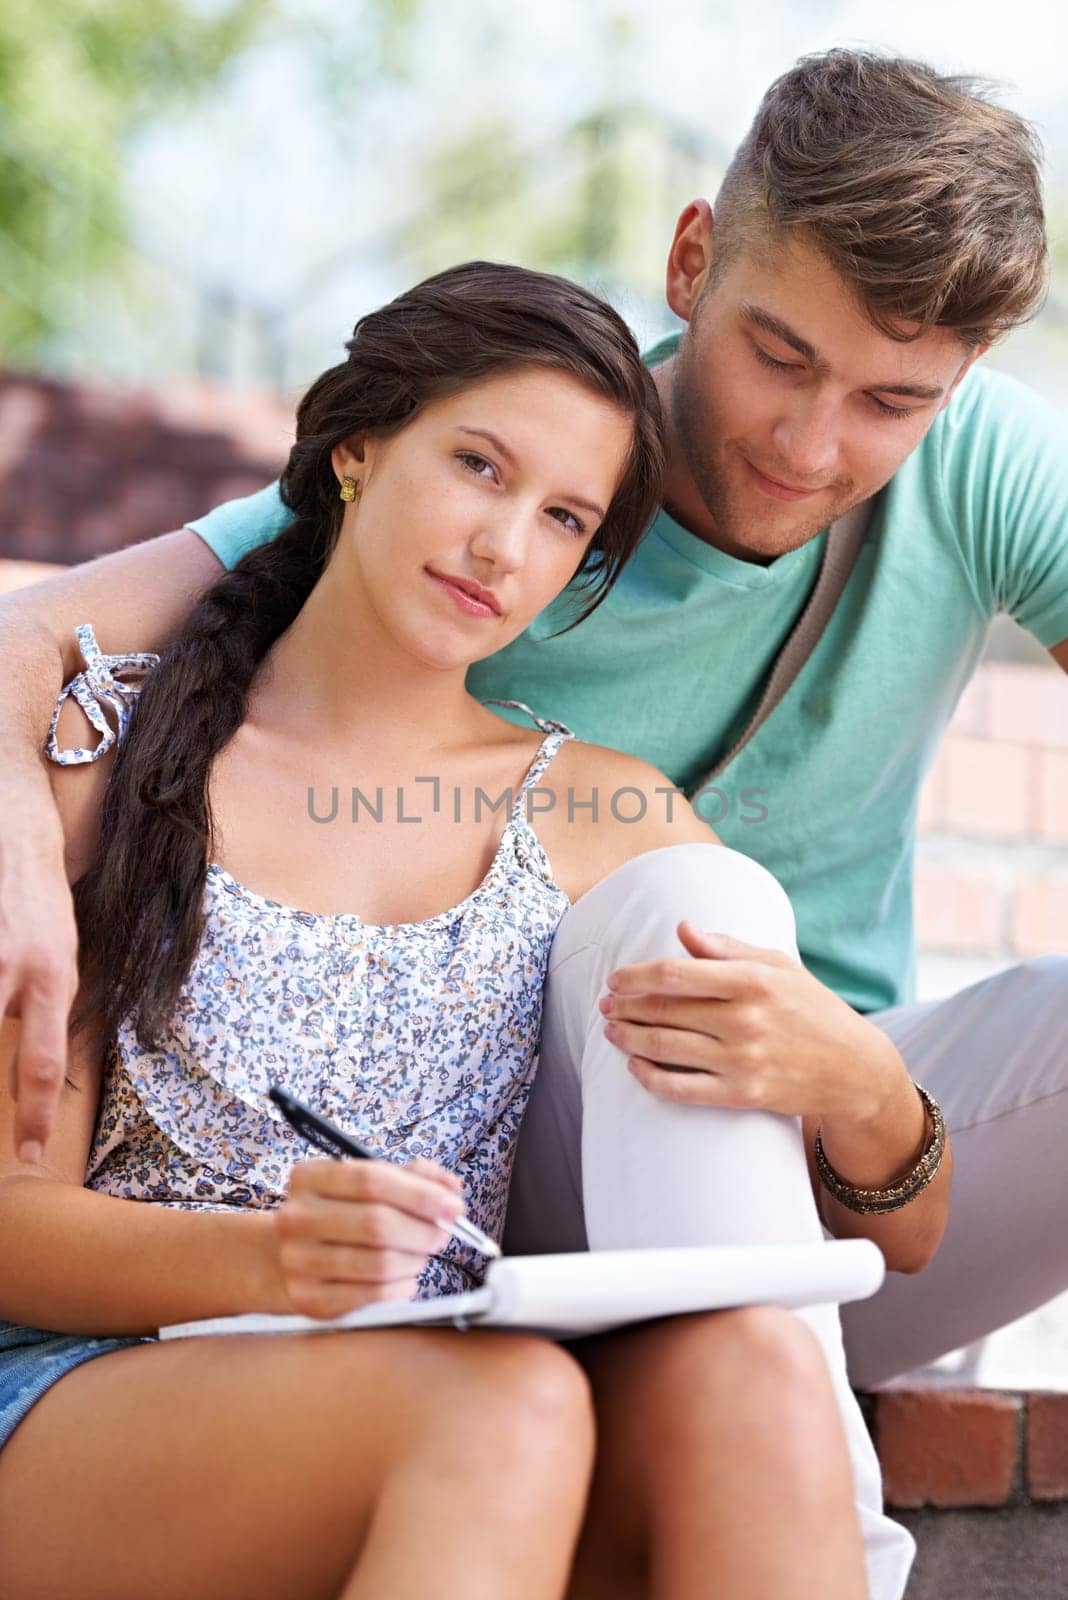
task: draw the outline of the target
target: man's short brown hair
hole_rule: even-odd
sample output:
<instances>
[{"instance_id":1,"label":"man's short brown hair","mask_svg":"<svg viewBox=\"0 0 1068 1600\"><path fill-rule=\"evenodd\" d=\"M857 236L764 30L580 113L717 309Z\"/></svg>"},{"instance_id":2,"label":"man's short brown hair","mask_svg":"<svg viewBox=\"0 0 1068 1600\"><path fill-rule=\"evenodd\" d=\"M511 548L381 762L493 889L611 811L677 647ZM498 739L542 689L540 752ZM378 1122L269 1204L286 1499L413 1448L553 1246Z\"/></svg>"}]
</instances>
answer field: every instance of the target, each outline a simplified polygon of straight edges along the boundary
<instances>
[{"instance_id":1,"label":"man's short brown hair","mask_svg":"<svg viewBox=\"0 0 1068 1600\"><path fill-rule=\"evenodd\" d=\"M902 324L949 327L968 347L990 342L1036 313L1046 284L1047 254L1039 173L1041 149L1035 130L1018 115L990 101L991 85L975 78L941 75L919 62L835 48L803 59L770 86L748 134L730 164L715 203L716 276L740 246L770 232L774 241L802 229L858 294L875 325L893 338L906 338Z\"/></svg>"}]
</instances>

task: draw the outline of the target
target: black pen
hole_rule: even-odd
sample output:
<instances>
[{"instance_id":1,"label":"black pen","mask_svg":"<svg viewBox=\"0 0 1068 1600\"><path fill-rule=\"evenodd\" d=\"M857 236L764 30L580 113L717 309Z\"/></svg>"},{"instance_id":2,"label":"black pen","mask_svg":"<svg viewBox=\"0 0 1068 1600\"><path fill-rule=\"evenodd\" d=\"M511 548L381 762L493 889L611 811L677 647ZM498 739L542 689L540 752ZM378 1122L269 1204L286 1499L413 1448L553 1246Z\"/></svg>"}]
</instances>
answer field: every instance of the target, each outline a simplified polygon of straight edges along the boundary
<instances>
[{"instance_id":1,"label":"black pen","mask_svg":"<svg viewBox=\"0 0 1068 1600\"><path fill-rule=\"evenodd\" d=\"M294 1130L309 1143L330 1156L369 1160L385 1159L345 1134L329 1121L305 1105L279 1086L272 1084L267 1094ZM461 1242L487 1256L501 1257L501 1249L493 1239L464 1217L455 1220L441 1219L440 1224Z\"/></svg>"}]
</instances>

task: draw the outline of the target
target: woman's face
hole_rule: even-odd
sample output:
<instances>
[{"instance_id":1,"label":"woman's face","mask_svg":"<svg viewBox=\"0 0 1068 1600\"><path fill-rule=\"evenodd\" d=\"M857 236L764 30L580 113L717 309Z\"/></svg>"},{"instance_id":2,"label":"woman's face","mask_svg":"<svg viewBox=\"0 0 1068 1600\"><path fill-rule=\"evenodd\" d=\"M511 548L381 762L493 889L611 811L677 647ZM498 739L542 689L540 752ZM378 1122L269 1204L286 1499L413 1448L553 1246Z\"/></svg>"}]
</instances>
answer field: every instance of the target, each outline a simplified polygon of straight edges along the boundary
<instances>
[{"instance_id":1,"label":"woman's face","mask_svg":"<svg viewBox=\"0 0 1068 1600\"><path fill-rule=\"evenodd\" d=\"M360 482L358 499L347 507L329 573L353 587L354 610L371 612L392 640L431 667L460 667L494 653L516 638L569 583L602 521L624 471L634 426L628 414L569 375L543 368L525 368L489 378L428 406L409 424L387 438L352 439L333 452L337 477L349 474ZM489 603L466 602L450 579L488 591Z\"/></svg>"}]
</instances>

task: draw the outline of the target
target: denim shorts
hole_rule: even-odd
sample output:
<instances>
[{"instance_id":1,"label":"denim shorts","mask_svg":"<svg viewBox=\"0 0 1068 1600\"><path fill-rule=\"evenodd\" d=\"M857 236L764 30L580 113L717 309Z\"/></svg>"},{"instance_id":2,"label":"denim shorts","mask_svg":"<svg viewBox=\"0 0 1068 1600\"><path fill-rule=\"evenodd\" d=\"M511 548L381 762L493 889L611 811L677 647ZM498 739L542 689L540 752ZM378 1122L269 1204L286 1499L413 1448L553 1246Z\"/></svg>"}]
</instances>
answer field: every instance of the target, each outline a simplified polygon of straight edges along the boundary
<instances>
[{"instance_id":1,"label":"denim shorts","mask_svg":"<svg viewBox=\"0 0 1068 1600\"><path fill-rule=\"evenodd\" d=\"M135 1344L156 1342L150 1337L95 1338L20 1326L0 1321L0 1449L7 1442L15 1428L38 1399L61 1377L86 1361Z\"/></svg>"}]
</instances>

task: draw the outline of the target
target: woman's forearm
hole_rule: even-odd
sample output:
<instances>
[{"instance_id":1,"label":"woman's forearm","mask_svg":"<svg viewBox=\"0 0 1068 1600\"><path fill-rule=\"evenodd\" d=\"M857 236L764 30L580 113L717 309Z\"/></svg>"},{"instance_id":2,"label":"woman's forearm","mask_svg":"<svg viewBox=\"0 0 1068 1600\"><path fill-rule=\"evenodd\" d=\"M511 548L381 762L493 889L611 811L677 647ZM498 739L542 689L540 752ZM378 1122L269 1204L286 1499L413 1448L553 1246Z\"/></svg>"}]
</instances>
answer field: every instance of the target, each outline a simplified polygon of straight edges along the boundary
<instances>
[{"instance_id":1,"label":"woman's forearm","mask_svg":"<svg viewBox=\"0 0 1068 1600\"><path fill-rule=\"evenodd\" d=\"M890 1073L877 1109L864 1121L824 1120L821 1137L826 1158L838 1176L858 1188L885 1188L903 1179L918 1161L927 1141L927 1117L914 1084L898 1057L898 1065ZM820 1203L826 1226L837 1237L867 1237L880 1246L892 1271L915 1272L927 1265L937 1250L947 1223L952 1171L952 1150L947 1136L946 1149L936 1175L919 1195L896 1211L884 1214L859 1214L842 1205L826 1188L820 1187Z\"/></svg>"},{"instance_id":2,"label":"woman's forearm","mask_svg":"<svg viewBox=\"0 0 1068 1600\"><path fill-rule=\"evenodd\" d=\"M16 1175L0 1179L0 1318L22 1325L100 1336L152 1334L168 1323L250 1312L284 1312L271 1252L272 1215L267 1212L192 1212L116 1198L47 1178Z\"/></svg>"}]
</instances>

